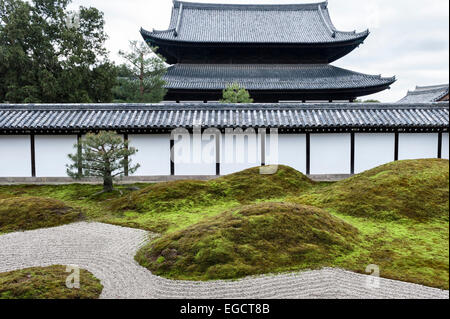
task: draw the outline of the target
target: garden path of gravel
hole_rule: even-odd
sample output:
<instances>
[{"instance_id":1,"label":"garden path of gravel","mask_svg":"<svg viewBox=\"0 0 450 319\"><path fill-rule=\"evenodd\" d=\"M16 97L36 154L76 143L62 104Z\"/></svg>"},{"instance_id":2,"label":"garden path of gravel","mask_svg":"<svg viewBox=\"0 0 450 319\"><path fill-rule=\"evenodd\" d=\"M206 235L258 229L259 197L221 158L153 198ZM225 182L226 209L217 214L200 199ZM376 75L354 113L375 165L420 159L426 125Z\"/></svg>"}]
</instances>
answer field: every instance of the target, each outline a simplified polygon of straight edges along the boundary
<instances>
[{"instance_id":1,"label":"garden path of gravel","mask_svg":"<svg viewBox=\"0 0 450 319\"><path fill-rule=\"evenodd\" d=\"M134 257L136 252L148 239L150 234L146 231L98 223L81 222L59 227L0 235L0 272L4 272L31 267L55 265L76 265L91 272L100 279L104 287L101 298L227 298L265 298L270 299L295 298L449 298L449 292L419 285L384 279L380 279L378 288L369 288L366 283L368 276L337 269L326 269L289 274L251 277L236 281L217 281L205 282L175 281L156 276L135 262Z\"/></svg>"}]
</instances>

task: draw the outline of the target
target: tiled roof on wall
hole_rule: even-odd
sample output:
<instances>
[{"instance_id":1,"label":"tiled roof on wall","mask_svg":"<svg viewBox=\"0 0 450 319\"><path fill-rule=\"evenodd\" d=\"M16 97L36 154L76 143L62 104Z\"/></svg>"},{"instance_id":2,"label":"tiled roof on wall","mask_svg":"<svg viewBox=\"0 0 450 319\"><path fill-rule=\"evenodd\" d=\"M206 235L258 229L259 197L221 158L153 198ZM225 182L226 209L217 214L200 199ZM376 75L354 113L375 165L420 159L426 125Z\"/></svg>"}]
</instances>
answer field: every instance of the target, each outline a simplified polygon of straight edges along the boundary
<instances>
[{"instance_id":1,"label":"tiled roof on wall","mask_svg":"<svg viewBox=\"0 0 450 319\"><path fill-rule=\"evenodd\" d=\"M448 130L449 122L449 103L403 104L368 104L364 103L320 104L258 104L253 104L58 104L14 105L0 104L0 132L20 130L95 130L102 129L106 130L133 129L170 129L179 127L192 128L195 124L204 127L230 128L237 127L263 127L308 129L321 128L346 128L350 127L365 128L437 128Z\"/></svg>"}]
</instances>

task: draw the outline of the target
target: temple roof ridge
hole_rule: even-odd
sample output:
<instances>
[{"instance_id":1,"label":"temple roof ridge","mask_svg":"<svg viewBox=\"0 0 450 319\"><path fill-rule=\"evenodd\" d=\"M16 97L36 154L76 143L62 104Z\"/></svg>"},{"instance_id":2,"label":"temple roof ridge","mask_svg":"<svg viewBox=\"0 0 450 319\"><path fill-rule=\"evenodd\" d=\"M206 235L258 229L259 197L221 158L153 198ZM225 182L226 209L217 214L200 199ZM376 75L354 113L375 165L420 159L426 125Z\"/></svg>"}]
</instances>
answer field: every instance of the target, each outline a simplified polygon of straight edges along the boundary
<instances>
[{"instance_id":1,"label":"temple roof ridge","mask_svg":"<svg viewBox=\"0 0 450 319\"><path fill-rule=\"evenodd\" d=\"M289 4L230 4L189 2L174 0L173 5L170 24L168 30L156 30L152 32L141 29L142 35L152 40L158 40L179 42L216 43L328 43L352 41L363 41L369 34L368 29L362 32L337 30L331 20L328 10L328 2Z\"/></svg>"}]
</instances>

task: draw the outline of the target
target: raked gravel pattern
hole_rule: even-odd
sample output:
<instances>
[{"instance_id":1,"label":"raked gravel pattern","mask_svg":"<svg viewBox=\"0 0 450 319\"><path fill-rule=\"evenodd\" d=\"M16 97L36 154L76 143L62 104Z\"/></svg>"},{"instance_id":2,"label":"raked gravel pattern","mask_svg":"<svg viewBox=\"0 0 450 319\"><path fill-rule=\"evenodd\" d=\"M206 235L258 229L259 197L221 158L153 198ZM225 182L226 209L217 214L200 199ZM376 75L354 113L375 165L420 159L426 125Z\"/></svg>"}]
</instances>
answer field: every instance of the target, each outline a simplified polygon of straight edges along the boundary
<instances>
[{"instance_id":1,"label":"raked gravel pattern","mask_svg":"<svg viewBox=\"0 0 450 319\"><path fill-rule=\"evenodd\" d=\"M151 238L151 234L145 231L99 223L82 222L58 227L0 235L0 272L4 272L38 266L63 265L76 265L91 272L100 280L104 287L101 298L184 298L188 299L205 298L231 299L250 298L276 299L355 298L367 298L371 299L388 298L400 299L407 298L433 299L442 298L449 299L449 292L424 286L379 278L379 288L374 287L372 277L338 269L327 268L320 270L278 275L271 275L245 278L237 281L213 281L207 282L175 281L156 276L135 262L134 255L141 246ZM368 279L373 285L367 285Z\"/></svg>"}]
</instances>

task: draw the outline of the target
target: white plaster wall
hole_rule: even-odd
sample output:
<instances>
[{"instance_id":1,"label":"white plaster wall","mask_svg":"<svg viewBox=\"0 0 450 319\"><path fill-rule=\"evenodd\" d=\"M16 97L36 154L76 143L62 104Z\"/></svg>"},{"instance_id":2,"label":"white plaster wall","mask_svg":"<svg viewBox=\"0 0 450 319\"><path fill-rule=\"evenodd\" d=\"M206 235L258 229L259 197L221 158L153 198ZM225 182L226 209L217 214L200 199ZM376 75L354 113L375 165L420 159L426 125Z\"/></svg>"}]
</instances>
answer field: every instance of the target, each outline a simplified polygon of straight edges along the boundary
<instances>
[{"instance_id":1,"label":"white plaster wall","mask_svg":"<svg viewBox=\"0 0 450 319\"><path fill-rule=\"evenodd\" d=\"M74 154L78 151L73 147L77 142L77 135L66 135L62 136L58 135L35 135L35 149L36 171L36 177L67 177L66 168L66 164L72 164L71 160L68 158L68 154Z\"/></svg>"},{"instance_id":2,"label":"white plaster wall","mask_svg":"<svg viewBox=\"0 0 450 319\"><path fill-rule=\"evenodd\" d=\"M399 160L414 159L437 158L438 148L438 133L400 133L399 136Z\"/></svg>"},{"instance_id":3,"label":"white plaster wall","mask_svg":"<svg viewBox=\"0 0 450 319\"><path fill-rule=\"evenodd\" d=\"M192 134L186 134L181 136L175 136L174 147L175 175L181 176L192 175L216 175L216 144L214 135L206 134L196 134L195 136Z\"/></svg>"},{"instance_id":4,"label":"white plaster wall","mask_svg":"<svg viewBox=\"0 0 450 319\"><path fill-rule=\"evenodd\" d=\"M443 133L442 136L442 158L445 159L449 159L449 133Z\"/></svg>"},{"instance_id":5,"label":"white plaster wall","mask_svg":"<svg viewBox=\"0 0 450 319\"><path fill-rule=\"evenodd\" d=\"M221 153L221 175L225 175L244 170L249 168L261 166L261 137L256 133L249 136L244 134L222 134Z\"/></svg>"},{"instance_id":6,"label":"white plaster wall","mask_svg":"<svg viewBox=\"0 0 450 319\"><path fill-rule=\"evenodd\" d=\"M271 138L270 134L267 134L266 141L266 164L272 164L287 165L305 174L306 174L306 134L279 134ZM278 138L277 145L275 145L276 141L272 141L273 138Z\"/></svg>"},{"instance_id":7,"label":"white plaster wall","mask_svg":"<svg viewBox=\"0 0 450 319\"><path fill-rule=\"evenodd\" d=\"M141 165L133 175L138 176L151 176L170 175L170 134L145 134L141 135L137 134L128 135L129 145L138 149L138 152L130 159L132 160L131 165L138 163Z\"/></svg>"},{"instance_id":8,"label":"white plaster wall","mask_svg":"<svg viewBox=\"0 0 450 319\"><path fill-rule=\"evenodd\" d=\"M6 135L0 135L0 177L31 177L31 144L29 135L12 136Z\"/></svg>"},{"instance_id":9,"label":"white plaster wall","mask_svg":"<svg viewBox=\"0 0 450 319\"><path fill-rule=\"evenodd\" d=\"M395 133L355 133L355 173L359 173L384 164L394 161L395 157Z\"/></svg>"},{"instance_id":10,"label":"white plaster wall","mask_svg":"<svg viewBox=\"0 0 450 319\"><path fill-rule=\"evenodd\" d=\"M311 174L350 174L351 160L351 151L350 147L351 141L350 134L344 133L331 133L329 134L310 134L310 141L311 142L310 149L311 153L310 158Z\"/></svg>"}]
</instances>

